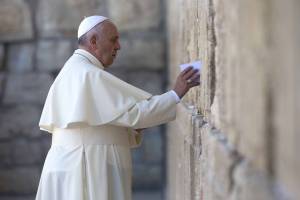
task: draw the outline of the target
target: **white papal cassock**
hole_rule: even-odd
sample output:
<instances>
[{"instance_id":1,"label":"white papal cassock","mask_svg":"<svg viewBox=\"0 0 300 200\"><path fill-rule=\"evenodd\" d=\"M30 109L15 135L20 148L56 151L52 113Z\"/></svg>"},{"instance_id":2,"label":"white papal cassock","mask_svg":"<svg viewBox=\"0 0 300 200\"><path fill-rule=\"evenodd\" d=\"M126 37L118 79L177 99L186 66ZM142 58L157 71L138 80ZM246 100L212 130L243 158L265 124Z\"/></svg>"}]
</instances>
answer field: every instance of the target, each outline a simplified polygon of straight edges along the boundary
<instances>
[{"instance_id":1,"label":"white papal cassock","mask_svg":"<svg viewBox=\"0 0 300 200\"><path fill-rule=\"evenodd\" d=\"M37 193L36 200L131 200L132 162L130 148L137 147L141 143L142 135L138 134L134 129L150 127L164 123L175 119L177 101L172 91L159 95L153 96L146 92L126 83L105 71L101 63L91 53L78 48L63 67L51 86L44 106L39 124L40 129L52 133L52 144L45 161L42 172Z\"/></svg>"}]
</instances>

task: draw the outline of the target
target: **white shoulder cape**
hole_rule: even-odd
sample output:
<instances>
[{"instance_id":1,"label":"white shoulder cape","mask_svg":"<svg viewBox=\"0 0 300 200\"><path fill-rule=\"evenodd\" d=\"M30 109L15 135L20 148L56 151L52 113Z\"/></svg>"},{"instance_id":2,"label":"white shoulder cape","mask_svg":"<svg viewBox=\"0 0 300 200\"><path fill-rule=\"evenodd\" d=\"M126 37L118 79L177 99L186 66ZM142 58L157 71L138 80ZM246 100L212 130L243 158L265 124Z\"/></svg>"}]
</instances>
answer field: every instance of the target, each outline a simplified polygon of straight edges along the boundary
<instances>
[{"instance_id":1,"label":"white shoulder cape","mask_svg":"<svg viewBox=\"0 0 300 200\"><path fill-rule=\"evenodd\" d=\"M149 99L152 95L123 81L103 70L104 68L102 65L93 55L86 51L81 49L77 49L61 70L51 86L44 105L39 124L41 130L44 130L52 133L54 127L63 128L71 127L79 125L89 125L94 126L109 123L121 115L141 100Z\"/></svg>"}]
</instances>

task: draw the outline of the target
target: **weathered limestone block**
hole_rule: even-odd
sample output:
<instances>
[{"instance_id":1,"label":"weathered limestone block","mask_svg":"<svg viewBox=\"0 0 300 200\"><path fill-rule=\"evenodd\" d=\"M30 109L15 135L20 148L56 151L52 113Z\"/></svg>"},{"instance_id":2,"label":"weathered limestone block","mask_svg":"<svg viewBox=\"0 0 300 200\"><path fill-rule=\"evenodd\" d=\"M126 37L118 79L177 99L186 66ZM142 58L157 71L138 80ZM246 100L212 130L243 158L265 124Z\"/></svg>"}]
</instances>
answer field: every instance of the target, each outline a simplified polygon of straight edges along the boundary
<instances>
[{"instance_id":1,"label":"weathered limestone block","mask_svg":"<svg viewBox=\"0 0 300 200\"><path fill-rule=\"evenodd\" d=\"M149 1L145 0L133 0L129 1L123 0L108 0L109 9L109 13L112 20L117 26L120 31L141 30L152 28L158 28L161 20L161 1L157 0L153 0Z\"/></svg>"},{"instance_id":2,"label":"weathered limestone block","mask_svg":"<svg viewBox=\"0 0 300 200\"><path fill-rule=\"evenodd\" d=\"M268 5L266 2L258 0L247 0L249 1L240 2L239 15L239 52L238 56L241 58L239 62L240 65L238 78L236 84L238 84L238 97L236 102L238 106L236 116L238 120L236 123L237 130L240 134L238 149L244 156L253 161L253 164L262 170L266 169L268 160L267 155L269 151L267 143L269 139L266 133L268 122L267 104L268 102L267 94L268 96L267 88L268 80L267 76L269 67L269 60L268 27L269 22L265 15L268 11Z\"/></svg>"},{"instance_id":3,"label":"weathered limestone block","mask_svg":"<svg viewBox=\"0 0 300 200\"><path fill-rule=\"evenodd\" d=\"M168 128L167 143L167 150L168 154L167 159L168 159L167 164L169 167L167 171L168 173L167 179L168 177L167 184L168 186L167 199L174 200L180 200L185 199L184 196L184 183L185 185L184 178L184 172L185 174L184 167L184 136L179 130L178 124L174 121L170 123L169 124ZM179 115L178 111L177 112Z\"/></svg>"},{"instance_id":4,"label":"weathered limestone block","mask_svg":"<svg viewBox=\"0 0 300 200\"><path fill-rule=\"evenodd\" d=\"M212 114L211 122L216 127L224 132L228 138L230 143L236 144L238 137L235 125L238 121L237 115L238 109L237 99L239 98L238 94L239 84L237 84L237 79L240 83L241 78L238 69L243 67L239 65L239 59L242 59L238 56L239 52L239 43L237 39L239 34L239 19L238 15L239 11L239 1L233 0L229 3L218 0L213 1L215 11L214 18L214 25L215 39L217 43L215 50L215 78L216 82L215 87L215 95L211 110Z\"/></svg>"},{"instance_id":5,"label":"weathered limestone block","mask_svg":"<svg viewBox=\"0 0 300 200\"><path fill-rule=\"evenodd\" d=\"M177 19L179 18L178 13L179 15L178 8L178 1L168 0L168 6L166 6L168 17L167 24L168 34L167 41L168 39L167 45L168 53L169 61L168 59L169 65L169 72L168 77L170 86L171 85L173 85L176 81L174 77L176 77L179 71L180 70L174 66L179 66L180 62L180 58L181 59L178 55L179 48L181 47L181 42L182 42L179 38L178 30L181 25L181 20L170 20L175 18Z\"/></svg>"},{"instance_id":6,"label":"weathered limestone block","mask_svg":"<svg viewBox=\"0 0 300 200\"><path fill-rule=\"evenodd\" d=\"M33 44L31 43L23 43L21 44L11 44L8 49L8 54L7 67L10 72L18 72L16 73L24 72L28 72L32 70L33 69L34 61L34 57L35 49Z\"/></svg>"},{"instance_id":7,"label":"weathered limestone block","mask_svg":"<svg viewBox=\"0 0 300 200\"><path fill-rule=\"evenodd\" d=\"M163 153L163 147L162 134L159 127L156 127L145 130L144 132L143 145L142 143L141 149L143 152L143 160L139 161L142 163L146 164L156 164L160 166L161 161L162 163Z\"/></svg>"},{"instance_id":8,"label":"weathered limestone block","mask_svg":"<svg viewBox=\"0 0 300 200\"><path fill-rule=\"evenodd\" d=\"M77 30L80 23L84 18L85 16L96 15L106 15L104 1L98 0L50 0L52 1L44 0L40 0L38 6L37 15L36 20L39 33L42 37L65 36L77 36Z\"/></svg>"},{"instance_id":9,"label":"weathered limestone block","mask_svg":"<svg viewBox=\"0 0 300 200\"><path fill-rule=\"evenodd\" d=\"M184 104L178 104L177 109L177 116L176 120L170 123L173 126L169 126L168 139L167 137L168 145L168 164L171 168L168 172L168 183L170 191L168 193L168 199L174 199L178 200L183 199L190 199L193 189L192 181L194 181L193 177L193 170L192 166L193 160L192 161L193 155L193 130L192 123L194 108Z\"/></svg>"},{"instance_id":10,"label":"weathered limestone block","mask_svg":"<svg viewBox=\"0 0 300 200\"><path fill-rule=\"evenodd\" d=\"M5 57L4 52L4 45L0 44L0 72L3 68L4 64L4 55Z\"/></svg>"},{"instance_id":11,"label":"weathered limestone block","mask_svg":"<svg viewBox=\"0 0 300 200\"><path fill-rule=\"evenodd\" d=\"M203 116L197 115L196 117L192 117L193 131L192 141L191 158L190 165L191 163L191 199L194 200L201 199L201 194L202 196L200 184L202 180L201 177L201 166L202 162L201 158L202 152L202 142L201 133L204 129L201 127L205 126L205 122L203 120Z\"/></svg>"},{"instance_id":12,"label":"weathered limestone block","mask_svg":"<svg viewBox=\"0 0 300 200\"><path fill-rule=\"evenodd\" d=\"M106 71L117 77L122 80L128 82L128 69L125 68L121 69L123 68L119 68L112 66L111 66L107 69L106 70Z\"/></svg>"},{"instance_id":13,"label":"weathered limestone block","mask_svg":"<svg viewBox=\"0 0 300 200\"><path fill-rule=\"evenodd\" d=\"M142 69L146 68L153 69L161 69L166 66L164 66L164 45L161 39L153 38L146 39L142 38L135 38L131 39L127 39L121 40L121 48L115 61L112 67L119 67L138 68Z\"/></svg>"},{"instance_id":14,"label":"weathered limestone block","mask_svg":"<svg viewBox=\"0 0 300 200\"><path fill-rule=\"evenodd\" d=\"M227 199L230 193L232 186L232 176L231 171L236 164L239 160L239 158L234 152L231 146L227 142L224 135L215 129L212 129L208 124L203 127L201 131L201 142L202 152L200 159L200 169L202 177L200 178L201 182L201 188L203 192L203 199Z\"/></svg>"},{"instance_id":15,"label":"weathered limestone block","mask_svg":"<svg viewBox=\"0 0 300 200\"><path fill-rule=\"evenodd\" d=\"M21 197L17 195L3 196L1 194L1 200L31 200L35 199L35 194L33 195L28 195Z\"/></svg>"},{"instance_id":16,"label":"weathered limestone block","mask_svg":"<svg viewBox=\"0 0 300 200\"><path fill-rule=\"evenodd\" d=\"M8 76L5 89L3 102L6 104L19 103L23 104L24 103L28 102L30 103L34 103L43 104L53 80L52 81L52 77L48 74L39 74L36 73L32 74L12 74Z\"/></svg>"},{"instance_id":17,"label":"weathered limestone block","mask_svg":"<svg viewBox=\"0 0 300 200\"><path fill-rule=\"evenodd\" d=\"M12 155L11 157L12 148L13 148L10 142L1 142L0 145L0 164L1 168L3 166L8 166L12 164Z\"/></svg>"},{"instance_id":18,"label":"weathered limestone block","mask_svg":"<svg viewBox=\"0 0 300 200\"><path fill-rule=\"evenodd\" d=\"M270 74L272 83L271 90L269 94L269 101L272 106L271 109L272 115L270 119L272 124L269 135L269 143L273 151L273 158L270 163L270 166L276 174L276 178L281 185L283 191L289 195L291 199L300 199L300 192L299 188L300 184L300 160L299 153L300 149L299 144L300 140L299 133L300 105L299 107L300 97L299 87L300 81L300 73L299 66L300 58L298 53L300 50L300 35L300 26L297 19L300 17L299 10L300 2L291 0L284 2L277 0L272 3L272 35L273 49L272 63L269 67Z\"/></svg>"},{"instance_id":19,"label":"weathered limestone block","mask_svg":"<svg viewBox=\"0 0 300 200\"><path fill-rule=\"evenodd\" d=\"M132 153L133 165L135 165L146 164L144 165L151 164L161 166L160 164L162 161L163 154L162 139L162 131L160 127L152 127L154 128L149 128L143 131L143 140L141 146L137 148L132 149Z\"/></svg>"},{"instance_id":20,"label":"weathered limestone block","mask_svg":"<svg viewBox=\"0 0 300 200\"><path fill-rule=\"evenodd\" d=\"M29 7L25 0L3 0L1 1L0 12L0 41L11 41L27 39L32 39L33 35L33 30L32 26L31 15Z\"/></svg>"},{"instance_id":21,"label":"weathered limestone block","mask_svg":"<svg viewBox=\"0 0 300 200\"><path fill-rule=\"evenodd\" d=\"M267 124L267 83L268 53L268 33L267 24L269 24L265 15L267 11L267 6L265 2L259 1L249 1L241 2L233 0L230 4L218 0L214 0L215 11L216 9L214 20L217 45L215 51L216 73L215 98L211 109L212 113L212 118L211 123L227 135L230 143L236 145L240 152L255 163L261 169L266 168L268 147L267 140L265 132ZM253 29L258 30L252 34Z\"/></svg>"},{"instance_id":22,"label":"weathered limestone block","mask_svg":"<svg viewBox=\"0 0 300 200\"><path fill-rule=\"evenodd\" d=\"M34 106L24 104L22 105L11 108L1 108L0 118L0 122L1 130L0 138L11 138L17 135L21 135L25 136L36 137L41 135L41 133L39 129L38 124L41 112L39 108Z\"/></svg>"},{"instance_id":23,"label":"weathered limestone block","mask_svg":"<svg viewBox=\"0 0 300 200\"><path fill-rule=\"evenodd\" d=\"M193 104L200 110L208 115L210 110L211 94L213 91L210 89L211 81L210 81L213 77L212 71L210 67L211 63L209 62L213 59L209 47L213 45L212 33L208 31L211 25L208 21L209 17L209 2L205 0L206 1L187 1L183 4L179 1L175 2L171 0L168 5L169 13L168 27L169 51L170 74L169 78L171 83L175 82L177 76L180 72L178 66L180 64L196 60L200 60L204 63L201 72L201 86L192 89L182 100L188 103Z\"/></svg>"},{"instance_id":24,"label":"weathered limestone block","mask_svg":"<svg viewBox=\"0 0 300 200\"><path fill-rule=\"evenodd\" d=\"M41 157L45 158L51 146L52 140L52 134L49 134L51 133L44 131L39 132L42 133L41 139L40 142L42 149L42 151L41 149L43 156Z\"/></svg>"},{"instance_id":25,"label":"weathered limestone block","mask_svg":"<svg viewBox=\"0 0 300 200\"><path fill-rule=\"evenodd\" d=\"M133 188L136 189L145 189L147 188L158 189L162 187L162 170L161 166L157 165L145 164L137 164L133 165Z\"/></svg>"},{"instance_id":26,"label":"weathered limestone block","mask_svg":"<svg viewBox=\"0 0 300 200\"><path fill-rule=\"evenodd\" d=\"M193 41L189 41L189 36L186 40L188 45L190 46L189 61L196 60L201 60L203 65L201 71L200 86L191 90L189 94L189 101L192 101L197 108L204 116L207 121L210 119L210 107L213 101L215 93L215 89L213 86L213 82L215 78L214 51L215 45L216 43L214 33L212 30L212 11L209 6L211 1L205 0L201 1L194 2L195 6L196 10L193 11L194 14L189 16L187 20L192 22L191 27L194 32L190 32L188 27L185 28L185 33L183 34L189 33L193 39ZM196 48L194 43L197 43Z\"/></svg>"},{"instance_id":27,"label":"weathered limestone block","mask_svg":"<svg viewBox=\"0 0 300 200\"><path fill-rule=\"evenodd\" d=\"M133 165L134 171L133 169L134 188L149 188L156 189L160 188L163 180L162 177L163 169L161 164L162 160L162 156L163 151L162 147L161 128L159 127L153 127L155 128L150 128L143 131L144 136L143 137L143 141L140 147L132 150L133 156Z\"/></svg>"},{"instance_id":28,"label":"weathered limestone block","mask_svg":"<svg viewBox=\"0 0 300 200\"><path fill-rule=\"evenodd\" d=\"M73 51L72 46L72 42L68 40L43 40L38 42L37 49L37 60L36 64L39 71L48 72L57 71L61 69L69 57L72 55Z\"/></svg>"},{"instance_id":29,"label":"weathered limestone block","mask_svg":"<svg viewBox=\"0 0 300 200\"><path fill-rule=\"evenodd\" d=\"M162 79L163 75L162 72L158 71L153 71L146 69L135 70L131 69L112 66L107 69L107 71L119 78L135 86L136 87L140 88L154 95L159 94L163 94L161 93L166 92L163 89L164 84Z\"/></svg>"},{"instance_id":30,"label":"weathered limestone block","mask_svg":"<svg viewBox=\"0 0 300 200\"><path fill-rule=\"evenodd\" d=\"M163 93L162 89L163 85L162 81L163 81L160 73L141 70L142 71L130 72L128 74L128 83L129 83L135 86L155 95Z\"/></svg>"},{"instance_id":31,"label":"weathered limestone block","mask_svg":"<svg viewBox=\"0 0 300 200\"><path fill-rule=\"evenodd\" d=\"M40 172L39 168L35 167L30 167L26 168L19 168L1 169L0 172L0 193L10 193L27 194L31 194L35 193L37 188L40 174Z\"/></svg>"},{"instance_id":32,"label":"weathered limestone block","mask_svg":"<svg viewBox=\"0 0 300 200\"><path fill-rule=\"evenodd\" d=\"M236 166L233 172L233 178L234 183L232 193L230 199L235 200L250 200L254 199L259 200L268 200L275 199L272 193L271 183L270 180L267 175L260 171L255 170L252 165L248 162L247 161L243 161Z\"/></svg>"},{"instance_id":33,"label":"weathered limestone block","mask_svg":"<svg viewBox=\"0 0 300 200\"><path fill-rule=\"evenodd\" d=\"M1 97L4 92L4 85L6 74L7 73L0 72L0 96L1 94Z\"/></svg>"},{"instance_id":34,"label":"weathered limestone block","mask_svg":"<svg viewBox=\"0 0 300 200\"><path fill-rule=\"evenodd\" d=\"M13 149L12 154L13 156L14 164L20 165L33 164L41 164L44 160L42 149L42 144L38 141L31 141L27 139L21 138L17 138L19 139L14 139L13 144L12 143Z\"/></svg>"}]
</instances>

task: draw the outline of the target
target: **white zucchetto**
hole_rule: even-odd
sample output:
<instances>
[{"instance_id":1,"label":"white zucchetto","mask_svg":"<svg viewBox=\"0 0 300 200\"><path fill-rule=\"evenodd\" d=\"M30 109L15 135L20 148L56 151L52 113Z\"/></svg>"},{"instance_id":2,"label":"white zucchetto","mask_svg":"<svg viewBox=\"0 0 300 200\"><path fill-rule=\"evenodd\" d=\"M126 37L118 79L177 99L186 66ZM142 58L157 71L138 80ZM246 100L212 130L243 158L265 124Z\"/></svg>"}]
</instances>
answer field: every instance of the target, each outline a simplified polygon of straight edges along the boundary
<instances>
[{"instance_id":1,"label":"white zucchetto","mask_svg":"<svg viewBox=\"0 0 300 200\"><path fill-rule=\"evenodd\" d=\"M89 16L82 20L82 21L79 26L78 31L78 39L89 31L98 24L104 22L102 21L108 20L108 18L103 16Z\"/></svg>"}]
</instances>

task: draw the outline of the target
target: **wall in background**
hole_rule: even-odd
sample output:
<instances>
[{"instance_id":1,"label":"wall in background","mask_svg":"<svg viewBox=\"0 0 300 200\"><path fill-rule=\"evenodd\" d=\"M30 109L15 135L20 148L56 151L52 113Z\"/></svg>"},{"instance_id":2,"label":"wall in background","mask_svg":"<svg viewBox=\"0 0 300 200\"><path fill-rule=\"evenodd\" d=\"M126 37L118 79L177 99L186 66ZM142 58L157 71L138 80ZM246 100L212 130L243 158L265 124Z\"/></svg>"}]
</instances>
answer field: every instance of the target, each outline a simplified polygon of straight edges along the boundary
<instances>
[{"instance_id":1,"label":"wall in background","mask_svg":"<svg viewBox=\"0 0 300 200\"><path fill-rule=\"evenodd\" d=\"M116 24L121 34L121 44L122 48L115 62L109 71L122 79L154 94L162 94L166 81L166 71L165 34L163 14L163 2L159 0L65 0L0 0L0 7L0 199L18 200L33 199L36 191L43 163L52 138L45 132L40 131L38 125L40 114L48 91L53 81L65 62L77 47L77 27L84 16L98 14L110 17ZM164 181L163 163L164 165L163 127L157 127L144 131L146 132L142 147L133 151L134 169L134 189L161 189Z\"/></svg>"}]
</instances>

